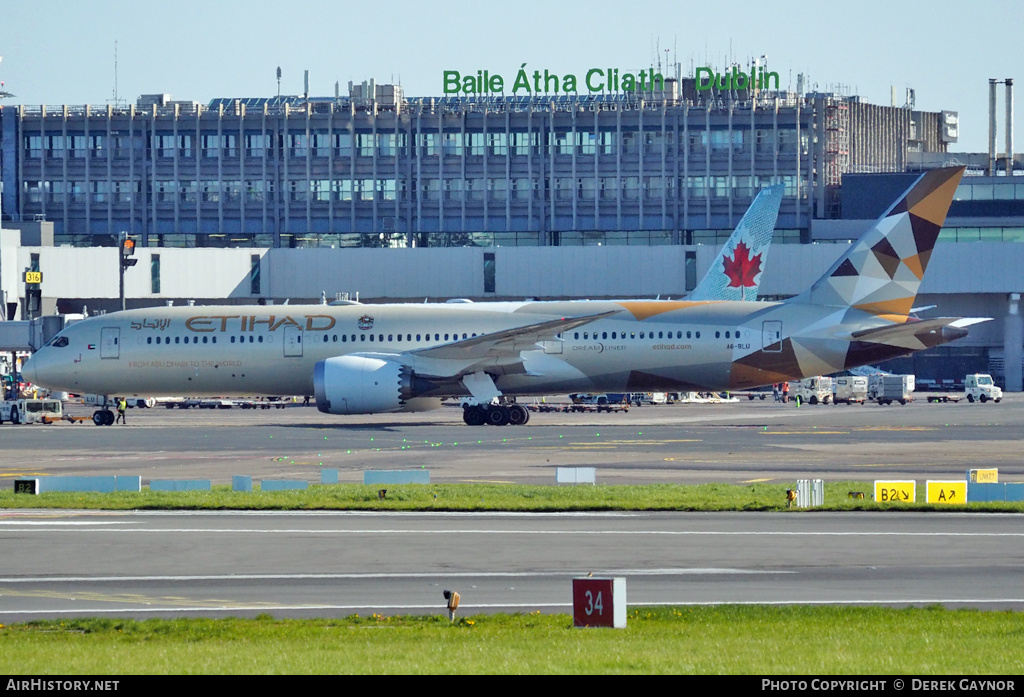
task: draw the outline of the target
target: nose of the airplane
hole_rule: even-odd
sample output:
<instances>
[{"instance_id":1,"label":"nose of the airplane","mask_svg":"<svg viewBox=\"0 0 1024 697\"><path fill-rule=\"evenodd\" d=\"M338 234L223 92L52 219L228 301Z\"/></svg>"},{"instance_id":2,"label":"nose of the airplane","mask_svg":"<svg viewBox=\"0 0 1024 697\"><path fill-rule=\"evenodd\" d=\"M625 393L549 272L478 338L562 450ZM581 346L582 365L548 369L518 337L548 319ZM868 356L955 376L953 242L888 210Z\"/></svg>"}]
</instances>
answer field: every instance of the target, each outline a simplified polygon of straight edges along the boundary
<instances>
[{"instance_id":1,"label":"nose of the airplane","mask_svg":"<svg viewBox=\"0 0 1024 697\"><path fill-rule=\"evenodd\" d=\"M21 371L22 374L27 381L33 384L38 384L37 375L37 368L38 362L36 359L36 354L32 354L26 362L22 364Z\"/></svg>"}]
</instances>

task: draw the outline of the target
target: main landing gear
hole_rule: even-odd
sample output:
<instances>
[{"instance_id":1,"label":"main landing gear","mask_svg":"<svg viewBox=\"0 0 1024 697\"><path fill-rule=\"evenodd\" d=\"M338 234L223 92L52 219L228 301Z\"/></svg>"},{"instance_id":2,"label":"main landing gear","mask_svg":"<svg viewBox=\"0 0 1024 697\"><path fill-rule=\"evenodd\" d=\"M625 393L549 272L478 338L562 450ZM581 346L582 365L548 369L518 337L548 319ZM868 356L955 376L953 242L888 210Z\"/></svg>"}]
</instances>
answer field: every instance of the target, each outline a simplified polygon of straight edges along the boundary
<instances>
[{"instance_id":1,"label":"main landing gear","mask_svg":"<svg viewBox=\"0 0 1024 697\"><path fill-rule=\"evenodd\" d=\"M466 424L472 426L481 426L487 424L495 426L511 425L516 426L524 425L529 421L530 413L524 406L517 404L491 404L487 405L469 405L464 407L463 418Z\"/></svg>"}]
</instances>

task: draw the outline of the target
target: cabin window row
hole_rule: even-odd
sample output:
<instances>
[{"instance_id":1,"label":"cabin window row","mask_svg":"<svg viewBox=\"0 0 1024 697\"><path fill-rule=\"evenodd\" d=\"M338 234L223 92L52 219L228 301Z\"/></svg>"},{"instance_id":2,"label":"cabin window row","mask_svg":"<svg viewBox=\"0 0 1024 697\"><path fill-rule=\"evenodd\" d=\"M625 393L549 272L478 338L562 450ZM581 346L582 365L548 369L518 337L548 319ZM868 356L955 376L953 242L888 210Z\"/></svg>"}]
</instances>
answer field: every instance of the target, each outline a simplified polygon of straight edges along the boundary
<instances>
[{"instance_id":1,"label":"cabin window row","mask_svg":"<svg viewBox=\"0 0 1024 697\"><path fill-rule=\"evenodd\" d=\"M334 335L323 334L320 341L324 343L373 342L394 342L451 341L476 337L477 333L464 333L445 334L435 333L432 340L430 334L387 334L385 339L385 334L368 334ZM201 336L184 337L183 342L181 336L159 336L155 337L147 337L146 344L168 345L172 343L177 344L217 343L217 336ZM264 335L237 336L232 335L229 339L230 343L264 343ZM316 335L312 335L310 341L317 342Z\"/></svg>"},{"instance_id":2,"label":"cabin window row","mask_svg":"<svg viewBox=\"0 0 1024 697\"><path fill-rule=\"evenodd\" d=\"M699 339L701 335L700 331L693 332L692 330L684 332L680 330L675 332L673 337L673 332L658 331L656 336L654 331L629 332L627 337L627 332L581 332L574 332L574 340L623 339L656 339L682 339L685 333L685 338L689 339L694 337Z\"/></svg>"},{"instance_id":3,"label":"cabin window row","mask_svg":"<svg viewBox=\"0 0 1024 697\"><path fill-rule=\"evenodd\" d=\"M181 336L169 337L171 336L158 336L154 337L147 337L146 344L162 344L166 345L171 343L178 344L182 343L187 344L191 343L194 344L200 343L200 336L195 336L189 337L185 336L183 342ZM217 336L201 336L201 343L217 343Z\"/></svg>"},{"instance_id":4,"label":"cabin window row","mask_svg":"<svg viewBox=\"0 0 1024 697\"><path fill-rule=\"evenodd\" d=\"M432 335L419 333L415 334L387 334L385 339L385 334L379 334L323 335L322 342L345 343L350 342L354 343L361 342L391 342L395 343L432 341L436 342L451 341L476 337L477 333L465 333L444 334L436 333ZM318 341L313 334L309 341L314 342Z\"/></svg>"},{"instance_id":5,"label":"cabin window row","mask_svg":"<svg viewBox=\"0 0 1024 697\"><path fill-rule=\"evenodd\" d=\"M627 332L574 332L574 340L623 339L680 339L684 338L689 339L693 338L701 339L701 331L686 330L686 331L679 330L675 332L652 331L629 332L627 337ZM740 331L728 330L724 332L725 339L740 338ZM715 338L721 338L722 331L715 331Z\"/></svg>"}]
</instances>

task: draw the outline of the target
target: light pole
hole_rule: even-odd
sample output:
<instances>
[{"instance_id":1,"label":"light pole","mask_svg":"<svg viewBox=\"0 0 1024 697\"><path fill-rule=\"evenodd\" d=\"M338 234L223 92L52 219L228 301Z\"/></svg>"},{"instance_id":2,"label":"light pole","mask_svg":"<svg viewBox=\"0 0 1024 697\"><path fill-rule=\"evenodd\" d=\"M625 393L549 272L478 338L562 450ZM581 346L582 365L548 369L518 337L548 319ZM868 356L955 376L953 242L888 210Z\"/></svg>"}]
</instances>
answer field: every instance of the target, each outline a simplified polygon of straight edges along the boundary
<instances>
[{"instance_id":1,"label":"light pole","mask_svg":"<svg viewBox=\"0 0 1024 697\"><path fill-rule=\"evenodd\" d=\"M124 285L124 273L126 268L133 266L137 263L138 259L134 258L135 244L133 240L129 238L126 230L119 232L119 286L120 308L123 312L126 308Z\"/></svg>"}]
</instances>

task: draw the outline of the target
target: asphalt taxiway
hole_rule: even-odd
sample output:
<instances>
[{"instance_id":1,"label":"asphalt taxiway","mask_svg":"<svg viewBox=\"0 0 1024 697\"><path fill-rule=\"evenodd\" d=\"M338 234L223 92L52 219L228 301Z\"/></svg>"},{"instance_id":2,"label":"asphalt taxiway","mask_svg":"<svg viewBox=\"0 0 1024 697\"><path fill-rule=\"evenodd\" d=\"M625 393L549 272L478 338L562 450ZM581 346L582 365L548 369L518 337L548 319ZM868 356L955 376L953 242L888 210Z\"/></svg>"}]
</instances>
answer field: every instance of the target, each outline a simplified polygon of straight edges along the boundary
<instances>
[{"instance_id":1,"label":"asphalt taxiway","mask_svg":"<svg viewBox=\"0 0 1024 697\"><path fill-rule=\"evenodd\" d=\"M346 616L352 614L433 614L444 612L443 589L457 590L462 596L461 612L570 612L573 576L626 577L628 603L677 605L723 603L913 605L969 606L990 609L1024 609L1020 580L1023 533L1018 516L989 515L688 513L450 514L175 512L45 512L25 510L0 514L5 564L0 576L0 622L87 615L131 617L226 616Z\"/></svg>"},{"instance_id":2,"label":"asphalt taxiway","mask_svg":"<svg viewBox=\"0 0 1024 697\"><path fill-rule=\"evenodd\" d=\"M1024 458L1020 457L1020 435L1024 430L1024 396L1012 394L999 404L943 404L802 406L757 400L715 405L664 405L633 408L628 413L594 414L536 413L525 427L464 426L459 408L408 414L341 417L322 414L312 407L264 410L130 409L127 426L96 427L90 424L0 425L0 484L15 477L39 475L139 474L145 482L154 478L210 479L217 484L229 483L234 474L319 481L321 468L337 468L342 482L360 482L365 469L427 468L433 481L507 481L523 483L553 483L556 466L595 466L600 483L788 481L801 477L864 480L896 476L904 478L961 478L970 467L997 467L1006 481L1024 480Z\"/></svg>"},{"instance_id":3,"label":"asphalt taxiway","mask_svg":"<svg viewBox=\"0 0 1024 697\"><path fill-rule=\"evenodd\" d=\"M461 592L464 612L568 612L571 577L586 574L626 576L629 604L750 603L932 604L1023 609L1024 528L1021 515L881 513L727 513L459 514L22 511L0 510L4 562L0 576L0 622L79 615L149 616L232 615L318 616L442 612L444 588ZM0 485L17 477L50 474L137 474L144 478L204 478L226 484L234 474L319 481L321 468L338 468L342 482L360 482L364 469L428 468L433 482L492 481L553 484L556 465L595 465L600 483L793 481L797 476L868 481L879 477L961 479L970 467L998 467L1001 481L1024 481L1020 450L1024 397L1010 394L1001 404L930 404L798 407L757 400L721 405L650 406L614 414L537 414L523 427L466 427L455 407L426 413L343 418L321 414L309 406L267 411L132 409L127 426L70 425L0 426Z\"/></svg>"}]
</instances>

